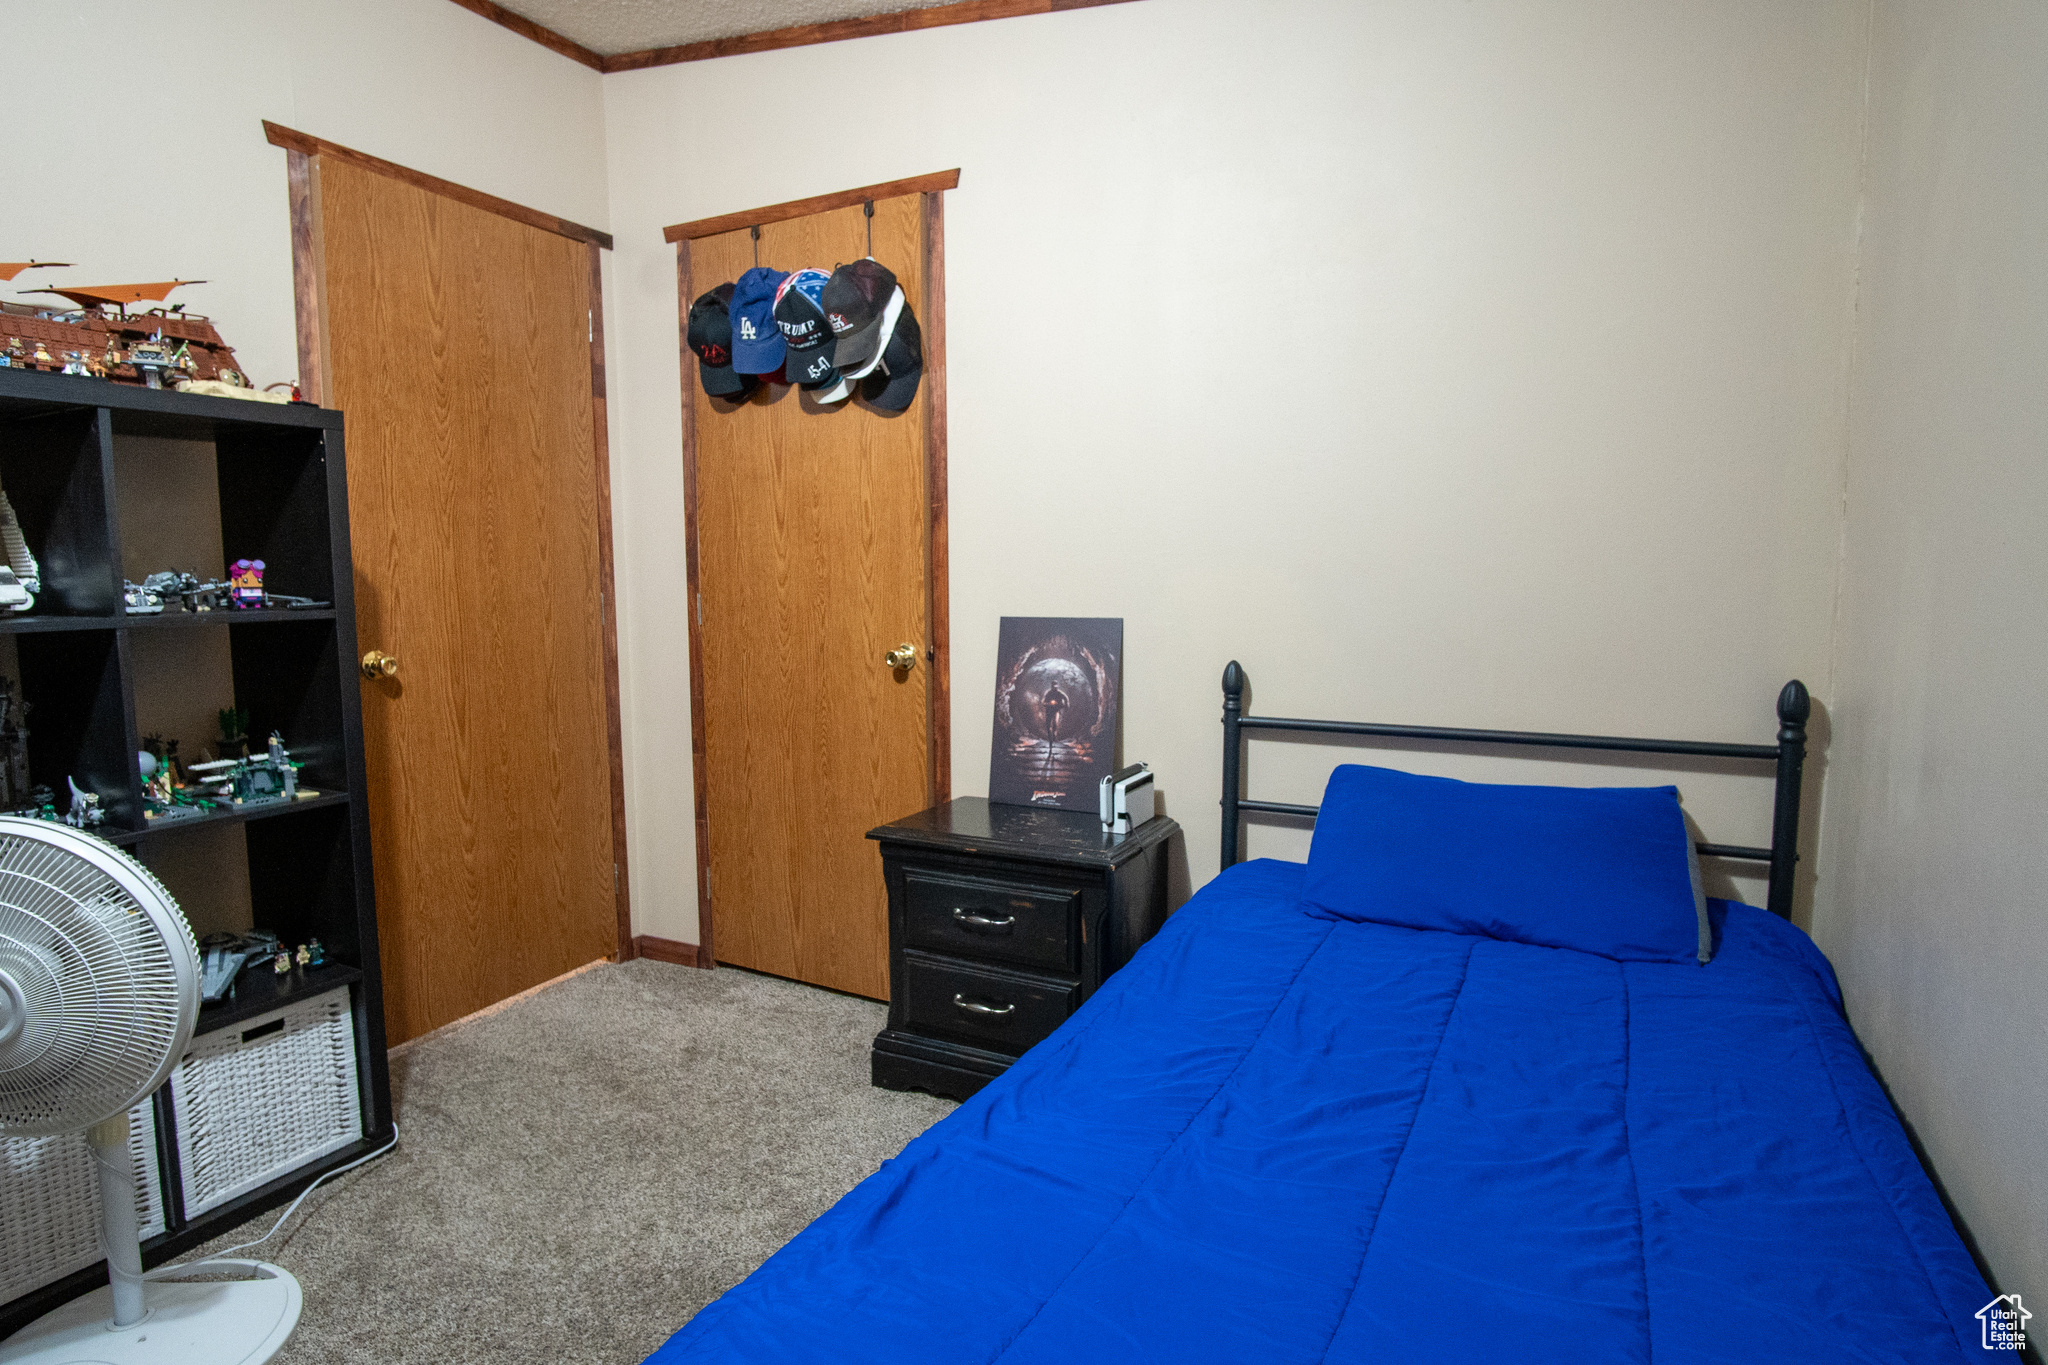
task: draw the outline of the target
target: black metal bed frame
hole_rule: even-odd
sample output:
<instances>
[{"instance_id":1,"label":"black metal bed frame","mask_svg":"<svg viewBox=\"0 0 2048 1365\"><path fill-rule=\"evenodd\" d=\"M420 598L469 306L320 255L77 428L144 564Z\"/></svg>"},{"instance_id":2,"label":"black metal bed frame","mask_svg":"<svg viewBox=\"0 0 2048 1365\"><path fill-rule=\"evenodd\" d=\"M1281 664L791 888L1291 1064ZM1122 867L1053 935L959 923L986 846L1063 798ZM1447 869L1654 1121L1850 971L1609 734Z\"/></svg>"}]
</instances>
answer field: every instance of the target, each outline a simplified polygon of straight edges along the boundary
<instances>
[{"instance_id":1,"label":"black metal bed frame","mask_svg":"<svg viewBox=\"0 0 2048 1365\"><path fill-rule=\"evenodd\" d=\"M1243 715L1244 671L1234 659L1223 673L1222 868L1227 869L1242 860L1242 816L1248 812L1314 819L1319 807L1247 799L1242 796L1244 731L1304 732L1440 742L1637 752L1758 761L1775 764L1772 842L1768 848L1698 842L1700 856L1768 863L1768 909L1789 920L1793 901L1802 774L1811 704L1808 690L1797 678L1786 683L1775 703L1779 726L1777 743L1762 745L1259 717Z\"/></svg>"}]
</instances>

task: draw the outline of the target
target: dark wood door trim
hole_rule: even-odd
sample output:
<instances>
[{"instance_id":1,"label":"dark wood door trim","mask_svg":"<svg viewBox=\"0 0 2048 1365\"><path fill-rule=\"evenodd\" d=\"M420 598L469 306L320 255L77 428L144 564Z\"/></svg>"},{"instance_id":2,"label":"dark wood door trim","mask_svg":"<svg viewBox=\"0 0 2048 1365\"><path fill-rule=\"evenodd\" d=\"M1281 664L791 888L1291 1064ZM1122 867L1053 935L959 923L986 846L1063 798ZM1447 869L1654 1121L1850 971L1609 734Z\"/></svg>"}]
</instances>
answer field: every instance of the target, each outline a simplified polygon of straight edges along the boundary
<instances>
[{"instance_id":1,"label":"dark wood door trim","mask_svg":"<svg viewBox=\"0 0 2048 1365\"><path fill-rule=\"evenodd\" d=\"M707 969L715 965L703 946L654 936L643 935L635 938L636 956L664 963Z\"/></svg>"},{"instance_id":2,"label":"dark wood door trim","mask_svg":"<svg viewBox=\"0 0 2048 1365\"><path fill-rule=\"evenodd\" d=\"M585 241L589 249L590 347L595 477L605 704L615 873L616 957L623 961L637 955L631 923L623 769L623 736L608 447L608 396L605 364L600 249L610 249L611 237L584 229L563 233L560 220L279 127L265 120L269 140L287 151L296 330L302 397L320 404L326 391L326 319L319 191L320 158L330 156L543 230Z\"/></svg>"},{"instance_id":3,"label":"dark wood door trim","mask_svg":"<svg viewBox=\"0 0 2048 1365\"><path fill-rule=\"evenodd\" d=\"M933 805L950 801L950 600L948 515L947 386L946 372L944 194L933 191L922 193L925 316L921 319L925 366L924 370L928 501L928 634L930 676L928 741Z\"/></svg>"},{"instance_id":4,"label":"dark wood door trim","mask_svg":"<svg viewBox=\"0 0 2048 1365\"><path fill-rule=\"evenodd\" d=\"M690 241L677 241L678 337L681 359L682 446L685 484L685 531L687 591L686 615L693 781L694 838L696 855L699 965L709 967L714 959L714 921L710 877L708 770L699 541L699 489L695 413L695 374L688 342L688 313L693 296Z\"/></svg>"},{"instance_id":5,"label":"dark wood door trim","mask_svg":"<svg viewBox=\"0 0 2048 1365\"><path fill-rule=\"evenodd\" d=\"M300 396L306 401L323 407L327 388L325 318L317 157L297 149L287 149L288 193L292 243L296 341Z\"/></svg>"},{"instance_id":6,"label":"dark wood door trim","mask_svg":"<svg viewBox=\"0 0 2048 1365\"><path fill-rule=\"evenodd\" d=\"M672 225L663 229L664 241L676 243L815 214L874 200L892 198L918 193L932 195L958 187L960 170L954 169L888 182Z\"/></svg>"},{"instance_id":7,"label":"dark wood door trim","mask_svg":"<svg viewBox=\"0 0 2048 1365\"><path fill-rule=\"evenodd\" d=\"M614 894L617 931L617 960L630 960L636 953L630 907L625 791L623 776L623 738L608 442L608 411L600 246L588 244L593 447L600 582L601 629L614 861Z\"/></svg>"},{"instance_id":8,"label":"dark wood door trim","mask_svg":"<svg viewBox=\"0 0 2048 1365\"><path fill-rule=\"evenodd\" d=\"M925 358L922 383L926 405L927 494L929 503L927 581L929 667L928 786L938 803L950 799L950 667L943 189L957 185L958 169L919 180L945 183L922 193L925 311L919 315ZM710 865L706 717L701 609L698 466L695 415L696 375L688 342L688 312L694 296L690 241L712 233L685 230L696 224L666 230L677 251L677 308L685 504L688 651L700 966L712 966L715 940ZM871 198L896 197L885 184L794 203L823 205L806 213L850 206ZM737 216L714 231L725 231L805 215L783 213L764 219Z\"/></svg>"},{"instance_id":9,"label":"dark wood door trim","mask_svg":"<svg viewBox=\"0 0 2048 1365\"><path fill-rule=\"evenodd\" d=\"M415 186L422 189L545 231L608 249L614 245L611 235L483 192L442 179L264 120L263 129L270 144L309 156L328 156Z\"/></svg>"}]
</instances>

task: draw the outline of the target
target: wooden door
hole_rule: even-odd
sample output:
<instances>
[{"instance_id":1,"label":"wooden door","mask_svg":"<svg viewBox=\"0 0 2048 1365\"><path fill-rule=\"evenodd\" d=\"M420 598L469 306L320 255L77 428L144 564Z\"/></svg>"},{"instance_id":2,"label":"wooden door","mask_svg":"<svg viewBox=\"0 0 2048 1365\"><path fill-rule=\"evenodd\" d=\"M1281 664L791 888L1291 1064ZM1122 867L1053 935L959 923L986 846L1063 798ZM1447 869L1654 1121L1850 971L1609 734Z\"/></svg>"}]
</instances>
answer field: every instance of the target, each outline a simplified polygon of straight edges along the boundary
<instances>
[{"instance_id":1,"label":"wooden door","mask_svg":"<svg viewBox=\"0 0 2048 1365\"><path fill-rule=\"evenodd\" d=\"M888 997L886 894L870 828L922 809L933 800L929 729L932 680L926 419L931 377L907 411L891 415L853 401L823 408L795 387L771 386L740 406L707 397L686 357L694 436L704 819L701 823L715 959L874 998ZM834 268L868 254L867 218L859 204L762 226L757 260L776 269ZM894 273L922 320L926 305L922 203L915 194L874 201L872 254ZM686 243L686 289L693 295L735 278L756 263L756 242L745 228ZM891 670L882 656L903 643L914 647L917 663L907 671Z\"/></svg>"},{"instance_id":2,"label":"wooden door","mask_svg":"<svg viewBox=\"0 0 2048 1365\"><path fill-rule=\"evenodd\" d=\"M330 156L318 167L317 216L327 403L346 412L359 644L397 657L398 675L362 686L387 1029L394 1045L616 950L614 840L593 390L593 247Z\"/></svg>"}]
</instances>

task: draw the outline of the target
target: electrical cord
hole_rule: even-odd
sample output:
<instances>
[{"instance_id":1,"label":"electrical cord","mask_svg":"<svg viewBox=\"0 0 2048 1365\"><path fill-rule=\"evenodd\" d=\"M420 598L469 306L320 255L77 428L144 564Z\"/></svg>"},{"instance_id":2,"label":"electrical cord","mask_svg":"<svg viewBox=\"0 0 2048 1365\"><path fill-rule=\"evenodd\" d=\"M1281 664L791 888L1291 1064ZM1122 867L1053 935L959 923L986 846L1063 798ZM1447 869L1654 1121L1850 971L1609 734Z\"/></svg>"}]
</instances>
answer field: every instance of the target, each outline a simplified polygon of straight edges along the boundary
<instances>
[{"instance_id":1,"label":"electrical cord","mask_svg":"<svg viewBox=\"0 0 2048 1365\"><path fill-rule=\"evenodd\" d=\"M143 1275L145 1281L159 1279L220 1263L245 1264L228 1260L233 1254L260 1246L278 1233L292 1217L307 1197L328 1180L356 1169L391 1152L399 1143L399 1126L394 1120L392 1138L386 1145L348 1164L323 1174L308 1185L262 1237L213 1253L202 1260L164 1265Z\"/></svg>"}]
</instances>

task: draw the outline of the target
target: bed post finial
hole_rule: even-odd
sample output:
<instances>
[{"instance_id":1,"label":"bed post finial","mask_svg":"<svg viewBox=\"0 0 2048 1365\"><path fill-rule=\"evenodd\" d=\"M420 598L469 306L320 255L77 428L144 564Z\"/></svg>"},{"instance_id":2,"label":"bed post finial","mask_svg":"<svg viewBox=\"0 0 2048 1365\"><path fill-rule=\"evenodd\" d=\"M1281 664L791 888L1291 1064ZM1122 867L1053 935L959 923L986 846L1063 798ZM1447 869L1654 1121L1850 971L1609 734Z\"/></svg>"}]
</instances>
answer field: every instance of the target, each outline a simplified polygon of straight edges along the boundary
<instances>
[{"instance_id":1,"label":"bed post finial","mask_svg":"<svg viewBox=\"0 0 2048 1365\"><path fill-rule=\"evenodd\" d=\"M1240 860L1240 837L1241 825L1238 804L1241 793L1241 775L1240 766L1242 753L1239 722L1246 679L1244 671L1236 660L1231 660L1223 671L1222 686L1224 695L1223 720L1224 741L1222 773L1222 832L1220 856L1221 870L1227 870Z\"/></svg>"},{"instance_id":2,"label":"bed post finial","mask_svg":"<svg viewBox=\"0 0 2048 1365\"><path fill-rule=\"evenodd\" d=\"M1777 703L1777 715L1786 727L1796 726L1802 731L1810 717L1811 707L1810 695L1805 685L1798 678L1787 682L1781 691ZM1781 741L1788 737L1781 733Z\"/></svg>"},{"instance_id":3,"label":"bed post finial","mask_svg":"<svg viewBox=\"0 0 2048 1365\"><path fill-rule=\"evenodd\" d=\"M1785 684L1778 697L1776 709L1780 723L1768 893L1768 909L1784 918L1791 919L1795 882L1802 772L1806 746L1806 728L1811 712L1811 697L1803 682L1795 678Z\"/></svg>"}]
</instances>

